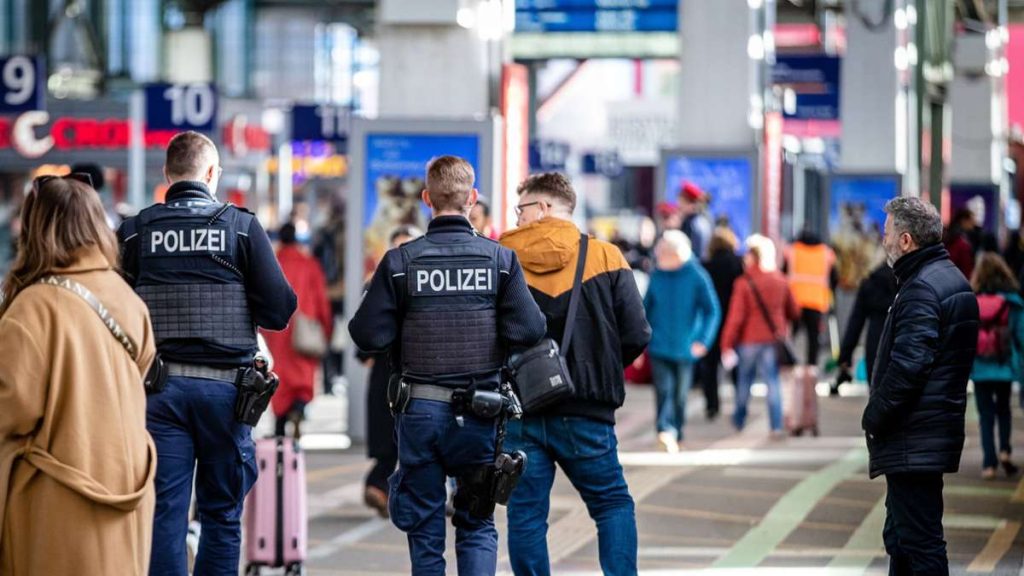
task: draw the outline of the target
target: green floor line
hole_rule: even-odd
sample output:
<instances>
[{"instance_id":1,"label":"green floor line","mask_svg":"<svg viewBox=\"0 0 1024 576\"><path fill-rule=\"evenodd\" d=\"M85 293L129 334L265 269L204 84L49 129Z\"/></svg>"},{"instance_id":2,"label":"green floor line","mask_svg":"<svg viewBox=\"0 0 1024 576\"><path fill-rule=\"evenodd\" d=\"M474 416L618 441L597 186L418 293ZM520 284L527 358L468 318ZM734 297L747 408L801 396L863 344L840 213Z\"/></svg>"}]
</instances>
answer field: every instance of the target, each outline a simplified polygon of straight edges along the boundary
<instances>
[{"instance_id":1,"label":"green floor line","mask_svg":"<svg viewBox=\"0 0 1024 576\"><path fill-rule=\"evenodd\" d=\"M867 451L861 447L848 452L839 460L802 480L781 498L769 511L758 525L746 533L728 553L713 564L712 568L734 568L755 567L771 553L806 517L814 508L820 500L847 477L865 466L867 459Z\"/></svg>"},{"instance_id":2,"label":"green floor line","mask_svg":"<svg viewBox=\"0 0 1024 576\"><path fill-rule=\"evenodd\" d=\"M852 535L844 546L842 551L851 553L837 556L828 564L828 568L845 568L866 570L871 564L875 557L862 553L866 551L873 552L885 550L882 540L882 534L886 512L885 505L885 499L883 495L878 501Z\"/></svg>"},{"instance_id":3,"label":"green floor line","mask_svg":"<svg viewBox=\"0 0 1024 576\"><path fill-rule=\"evenodd\" d=\"M975 486L947 486L944 487L944 495L982 497L997 497L1010 499L1014 494L1016 489L1010 488Z\"/></svg>"}]
</instances>

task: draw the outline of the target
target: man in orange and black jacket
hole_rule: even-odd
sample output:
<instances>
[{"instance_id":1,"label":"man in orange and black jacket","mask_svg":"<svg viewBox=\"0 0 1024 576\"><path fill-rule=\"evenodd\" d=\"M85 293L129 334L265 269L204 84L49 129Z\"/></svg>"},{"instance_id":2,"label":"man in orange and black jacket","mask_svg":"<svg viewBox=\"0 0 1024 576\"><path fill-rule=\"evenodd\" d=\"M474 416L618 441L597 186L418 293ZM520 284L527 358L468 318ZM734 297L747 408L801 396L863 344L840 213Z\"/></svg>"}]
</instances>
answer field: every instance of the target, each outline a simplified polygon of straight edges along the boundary
<instances>
[{"instance_id":1,"label":"man in orange and black jacket","mask_svg":"<svg viewBox=\"0 0 1024 576\"><path fill-rule=\"evenodd\" d=\"M652 334L631 269L617 247L605 242L590 238L584 269L574 335L565 357L576 390L574 396L544 413L509 422L507 448L527 452L528 466L508 504L508 546L514 574L544 575L551 573L546 538L550 495L556 462L580 493L598 528L600 565L605 574L637 574L637 537L634 507L617 455L617 440L614 428L616 410L622 405L625 397L623 370L644 350ZM580 232L571 221L577 198L569 180L559 173L534 174L519 186L518 228L503 235L501 244L515 251L523 267L531 293L547 318L547 337L560 341L564 330L580 244Z\"/></svg>"}]
</instances>

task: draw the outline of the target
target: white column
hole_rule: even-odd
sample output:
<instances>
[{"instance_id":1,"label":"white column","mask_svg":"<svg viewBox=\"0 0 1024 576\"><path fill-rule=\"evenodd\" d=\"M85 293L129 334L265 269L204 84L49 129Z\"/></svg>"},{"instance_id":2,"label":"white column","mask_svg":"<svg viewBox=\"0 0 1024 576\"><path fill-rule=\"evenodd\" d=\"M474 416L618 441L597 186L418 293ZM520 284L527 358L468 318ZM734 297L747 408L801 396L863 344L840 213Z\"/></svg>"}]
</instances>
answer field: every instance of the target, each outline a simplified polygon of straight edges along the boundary
<instances>
[{"instance_id":1,"label":"white column","mask_svg":"<svg viewBox=\"0 0 1024 576\"><path fill-rule=\"evenodd\" d=\"M840 110L842 126L840 165L842 170L865 172L896 172L899 164L897 160L898 155L906 158L905 144L898 146L898 141L908 143L906 106L898 108L897 96L900 90L894 57L898 44L898 38L892 15L885 12L887 0L861 0L845 4L847 47L841 70L841 95Z\"/></svg>"},{"instance_id":2,"label":"white column","mask_svg":"<svg viewBox=\"0 0 1024 576\"><path fill-rule=\"evenodd\" d=\"M1002 84L996 75L1002 74L1000 60L991 58L992 53L986 43L986 34L959 34L956 39L953 57L956 74L950 89L950 96L952 123L952 154L949 176L951 182L988 183L998 183L1001 178L1001 165L1003 156L1002 141L1006 132L1005 109L1005 99L1000 88Z\"/></svg>"},{"instance_id":3,"label":"white column","mask_svg":"<svg viewBox=\"0 0 1024 576\"><path fill-rule=\"evenodd\" d=\"M376 40L380 51L380 94L379 113L381 117L408 116L442 118L468 117L487 114L492 106L491 87L501 69L492 64L500 43L501 29L493 33L494 6L498 6L497 17L501 15L500 2L445 0L381 0Z\"/></svg>"},{"instance_id":4,"label":"white column","mask_svg":"<svg viewBox=\"0 0 1024 576\"><path fill-rule=\"evenodd\" d=\"M683 148L709 148L752 149L756 144L756 134L749 121L750 97L760 88L752 87L751 62L747 49L752 27L748 17L750 10L747 0L687 0L680 2L680 44L681 86L679 102L679 145Z\"/></svg>"}]
</instances>

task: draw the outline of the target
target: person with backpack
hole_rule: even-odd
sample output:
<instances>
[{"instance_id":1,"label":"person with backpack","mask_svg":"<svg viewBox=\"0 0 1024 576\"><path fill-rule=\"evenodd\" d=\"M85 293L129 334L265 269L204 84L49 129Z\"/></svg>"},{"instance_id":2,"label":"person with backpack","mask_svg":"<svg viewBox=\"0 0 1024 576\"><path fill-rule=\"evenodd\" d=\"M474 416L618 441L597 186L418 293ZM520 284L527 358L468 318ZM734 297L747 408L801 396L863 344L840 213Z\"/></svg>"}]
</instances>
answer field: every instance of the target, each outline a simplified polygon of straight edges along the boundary
<instances>
[{"instance_id":1,"label":"person with backpack","mask_svg":"<svg viewBox=\"0 0 1024 576\"><path fill-rule=\"evenodd\" d=\"M1005 260L995 252L983 252L979 259L971 280L972 288L977 295L980 320L976 357L971 374L974 385L983 454L982 479L993 480L996 476L998 463L1009 477L1015 476L1019 468L1011 462L1011 416L1010 401L1012 382L1021 372L1022 349L1024 349L1024 303L1019 294L1020 286ZM996 422L999 426L999 450L997 459L995 436Z\"/></svg>"}]
</instances>

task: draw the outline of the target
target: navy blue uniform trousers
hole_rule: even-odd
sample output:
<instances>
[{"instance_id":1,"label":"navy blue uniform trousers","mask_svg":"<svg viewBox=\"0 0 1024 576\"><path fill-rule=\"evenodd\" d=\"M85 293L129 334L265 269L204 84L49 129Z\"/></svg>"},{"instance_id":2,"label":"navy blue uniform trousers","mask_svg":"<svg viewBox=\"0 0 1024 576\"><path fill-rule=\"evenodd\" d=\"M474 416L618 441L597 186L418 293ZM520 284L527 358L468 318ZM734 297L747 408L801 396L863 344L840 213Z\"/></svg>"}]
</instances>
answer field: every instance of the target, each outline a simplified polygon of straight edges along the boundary
<instances>
[{"instance_id":1,"label":"navy blue uniform trousers","mask_svg":"<svg viewBox=\"0 0 1024 576\"><path fill-rule=\"evenodd\" d=\"M466 415L461 426L457 422L448 403L415 399L409 402L406 412L396 417L396 431L399 455L399 468L389 479L389 513L395 526L407 533L413 576L445 575L445 526L446 476L458 476L481 465L494 464L496 421L481 419ZM456 528L456 550L459 575L486 576L495 574L497 557L497 535L493 518L479 519L469 515L456 498L456 512L452 522Z\"/></svg>"},{"instance_id":2,"label":"navy blue uniform trousers","mask_svg":"<svg viewBox=\"0 0 1024 576\"><path fill-rule=\"evenodd\" d=\"M255 448L249 426L236 422L233 414L237 390L233 384L223 381L173 376L169 378L164 391L147 398L147 426L157 449L156 502L150 576L187 576L186 542L194 472L197 506L202 527L199 550L194 567L194 576L220 576L237 574L240 555L242 509L245 496L256 480Z\"/></svg>"}]
</instances>

